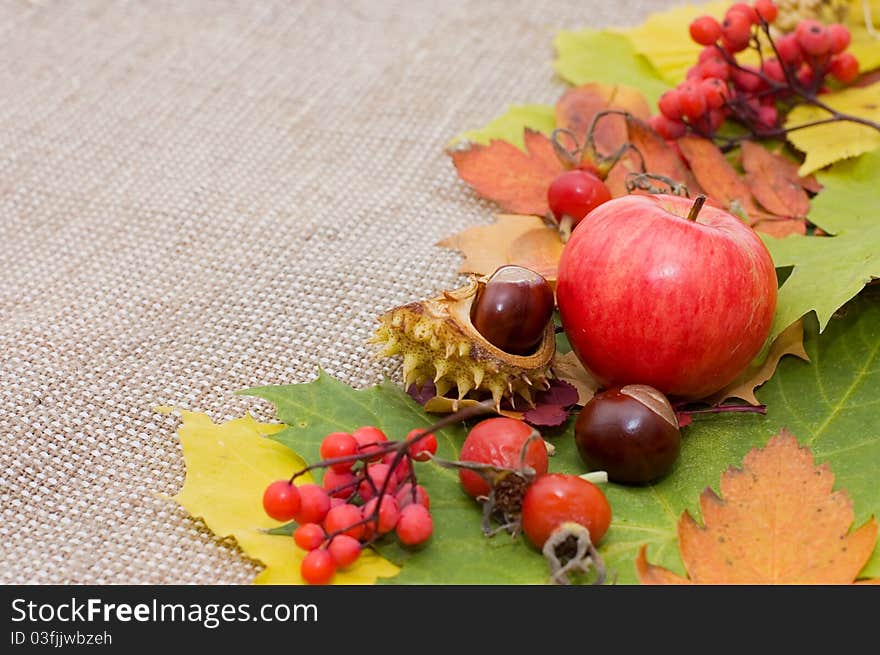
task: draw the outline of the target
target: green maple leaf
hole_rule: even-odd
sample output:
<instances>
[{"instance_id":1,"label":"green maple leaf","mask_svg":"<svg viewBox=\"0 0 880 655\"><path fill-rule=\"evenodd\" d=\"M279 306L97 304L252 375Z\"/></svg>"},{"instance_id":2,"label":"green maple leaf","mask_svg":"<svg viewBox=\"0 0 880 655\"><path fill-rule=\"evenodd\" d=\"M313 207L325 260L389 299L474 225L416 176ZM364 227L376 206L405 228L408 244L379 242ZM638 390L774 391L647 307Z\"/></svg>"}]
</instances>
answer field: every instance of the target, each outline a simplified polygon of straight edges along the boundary
<instances>
[{"instance_id":1,"label":"green maple leaf","mask_svg":"<svg viewBox=\"0 0 880 655\"><path fill-rule=\"evenodd\" d=\"M837 164L816 176L825 187L812 202L809 219L834 237L822 237L794 235L781 239L763 236L777 268L793 266L793 270L780 289L777 309L770 338L774 338L789 325L808 312L815 311L819 321L820 330L824 329L833 313L874 278L880 277L880 211L878 207L878 191L880 187L880 150Z\"/></svg>"},{"instance_id":2,"label":"green maple leaf","mask_svg":"<svg viewBox=\"0 0 880 655\"><path fill-rule=\"evenodd\" d=\"M737 414L700 416L685 430L681 456L673 471L656 485L637 487L609 484L604 487L613 509L613 524L599 548L620 583L636 582L634 561L640 545L648 543L650 560L680 573L684 570L678 555L676 525L685 508L698 516L698 498L703 489L716 484L721 472L740 461L751 448L763 445L784 426L812 449L818 463L829 462L839 487L846 489L853 500L857 525L880 511L880 486L875 483L875 472L880 465L880 413L875 391L880 385L880 294L867 292L846 307L845 316L831 320L825 334L819 337L816 320L807 320L806 347L813 364L790 358L783 360L776 375L757 394L768 407L767 416ZM548 576L542 557L522 540L500 534L489 540L480 534L480 508L461 491L455 473L430 464L418 464L417 474L431 494L435 531L431 541L422 549L408 551L388 542L378 552L403 568L397 577L381 581L394 584L435 583L544 583ZM393 438L403 438L411 428L428 426L436 418L428 415L398 387L390 382L358 391L324 374L310 384L258 388L244 392L270 400L288 428L272 436L310 461L316 461L321 438L329 432L376 424ZM557 447L550 470L580 474L584 470L574 447L571 422L559 436L549 438ZM467 430L461 425L437 432L440 456L455 459ZM861 575L880 575L880 553L876 551Z\"/></svg>"},{"instance_id":3,"label":"green maple leaf","mask_svg":"<svg viewBox=\"0 0 880 655\"><path fill-rule=\"evenodd\" d=\"M596 82L612 85L618 84L632 87L641 91L650 105L655 106L659 96L669 88L648 60L636 52L631 40L626 36L602 30L586 29L575 32L560 31L554 40L557 57L554 63L554 69L561 78L574 85Z\"/></svg>"},{"instance_id":4,"label":"green maple leaf","mask_svg":"<svg viewBox=\"0 0 880 655\"><path fill-rule=\"evenodd\" d=\"M434 527L433 537L422 549L410 550L397 546L391 534L377 546L379 553L393 562L405 565L400 574L386 582L423 584L438 583L540 583L546 581L547 573L542 557L520 539L514 540L503 534L491 539L483 538L480 527L481 516L479 506L461 490L456 472L431 464L415 463L419 483L429 490ZM287 424L288 428L270 437L288 446L309 462L318 461L320 442L331 431L351 431L363 425L376 425L392 439L403 439L411 429L429 426L438 419L437 415L429 415L398 386L388 381L369 389L355 390L322 372L318 379L308 384L256 388L244 392L268 400L275 405L278 418ZM458 425L436 432L439 457L458 460L459 449L466 435L466 427Z\"/></svg>"}]
</instances>

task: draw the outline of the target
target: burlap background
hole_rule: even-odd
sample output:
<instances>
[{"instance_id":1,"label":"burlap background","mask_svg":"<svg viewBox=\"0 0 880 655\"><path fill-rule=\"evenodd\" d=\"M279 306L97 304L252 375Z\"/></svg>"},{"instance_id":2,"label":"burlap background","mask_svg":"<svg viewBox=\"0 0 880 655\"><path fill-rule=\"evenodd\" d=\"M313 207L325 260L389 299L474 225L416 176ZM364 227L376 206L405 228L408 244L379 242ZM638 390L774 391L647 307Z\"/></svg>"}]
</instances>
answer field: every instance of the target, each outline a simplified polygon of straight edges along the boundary
<instances>
[{"instance_id":1,"label":"burlap background","mask_svg":"<svg viewBox=\"0 0 880 655\"><path fill-rule=\"evenodd\" d=\"M32 1L0 0L0 522L0 583L248 583L258 569L230 544L221 543L178 507L152 495L178 491L185 475L173 418L155 414L150 408L162 404L207 412L218 421L251 411L268 420L269 407L231 394L245 386L309 381L319 366L357 387L377 382L385 372L364 344L381 310L455 283L458 255L433 247L440 238L490 218L492 208L459 183L442 147L461 130L483 124L513 102L553 102L563 88L550 69L552 35L557 28L633 22L670 0L520 0L417 2Z\"/></svg>"}]
</instances>

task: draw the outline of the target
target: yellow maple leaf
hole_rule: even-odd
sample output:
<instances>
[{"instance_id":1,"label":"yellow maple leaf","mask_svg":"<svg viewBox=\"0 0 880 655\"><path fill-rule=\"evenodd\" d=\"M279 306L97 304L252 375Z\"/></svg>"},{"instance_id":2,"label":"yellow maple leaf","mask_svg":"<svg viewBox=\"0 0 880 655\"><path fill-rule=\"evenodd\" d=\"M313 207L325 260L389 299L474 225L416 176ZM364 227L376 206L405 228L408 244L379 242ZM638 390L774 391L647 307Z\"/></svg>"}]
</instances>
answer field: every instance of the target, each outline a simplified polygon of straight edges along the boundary
<instances>
[{"instance_id":1,"label":"yellow maple leaf","mask_svg":"<svg viewBox=\"0 0 880 655\"><path fill-rule=\"evenodd\" d=\"M727 0L702 4L688 4L652 14L642 23L634 27L608 30L628 37L637 53L645 57L666 82L676 85L685 78L687 70L696 64L698 56L703 47L692 41L688 32L688 27L692 20L703 15L710 15L720 20L732 3ZM880 40L877 35L880 30L880 0L870 0L869 5L873 26L870 30L866 24L863 0L851 0L846 20L852 36L849 51L859 60L861 71L868 71L880 66ZM760 60L755 51L749 50L738 54L737 58L741 63L756 65ZM765 52L769 50L769 43L762 37Z\"/></svg>"},{"instance_id":2,"label":"yellow maple leaf","mask_svg":"<svg viewBox=\"0 0 880 655\"><path fill-rule=\"evenodd\" d=\"M731 468L721 476L721 498L708 488L699 498L704 525L698 524L686 510L678 524L679 547L689 578L683 578L664 568L648 563L644 545L635 563L641 584L851 584L871 556L879 528L873 517L856 529L849 531L854 519L851 499L845 491L833 491L834 476L827 464L816 467L810 449L800 447L794 436L783 429L762 448L753 449L745 456L742 469Z\"/></svg>"},{"instance_id":3,"label":"yellow maple leaf","mask_svg":"<svg viewBox=\"0 0 880 655\"><path fill-rule=\"evenodd\" d=\"M637 53L643 55L663 78L667 83L676 84L685 78L686 71L696 64L699 54L703 47L691 40L688 31L689 24L696 18L703 15L710 15L721 19L731 3L726 0L698 5L691 4L675 7L666 11L650 14L646 20L636 27L609 30L629 37Z\"/></svg>"},{"instance_id":4,"label":"yellow maple leaf","mask_svg":"<svg viewBox=\"0 0 880 655\"><path fill-rule=\"evenodd\" d=\"M792 355L809 362L809 357L804 348L803 339L803 322L799 320L791 325L778 335L763 358L756 358L740 376L721 390L706 400L713 404L720 403L729 398L738 398L756 406L760 404L754 392L756 388L764 383L772 377L782 357L786 355Z\"/></svg>"},{"instance_id":5,"label":"yellow maple leaf","mask_svg":"<svg viewBox=\"0 0 880 655\"><path fill-rule=\"evenodd\" d=\"M798 171L800 175L805 176L834 162L865 153L880 147L880 131L872 127L848 121L837 121L788 132L787 139L798 149L806 154L806 158ZM880 123L880 82L866 87L854 87L821 96L822 101L837 111ZM786 129L828 118L832 115L822 108L806 105L799 105L789 112L785 125Z\"/></svg>"},{"instance_id":6,"label":"yellow maple leaf","mask_svg":"<svg viewBox=\"0 0 880 655\"><path fill-rule=\"evenodd\" d=\"M265 437L283 430L285 425L261 423L248 416L217 425L205 414L183 411L183 423L178 432L182 447L187 471L183 488L173 499L186 509L192 516L203 519L208 528L220 538L233 537L244 553L266 566L254 579L254 584L302 584L299 569L304 553L289 536L267 534L266 530L282 525L266 515L261 502L263 491L272 481L289 477L292 472L305 466L305 462L294 452L280 443ZM353 566L337 572L333 582L341 584L373 584L378 577L395 576L400 569L367 549ZM309 476L302 476L301 483L310 482Z\"/></svg>"}]
</instances>

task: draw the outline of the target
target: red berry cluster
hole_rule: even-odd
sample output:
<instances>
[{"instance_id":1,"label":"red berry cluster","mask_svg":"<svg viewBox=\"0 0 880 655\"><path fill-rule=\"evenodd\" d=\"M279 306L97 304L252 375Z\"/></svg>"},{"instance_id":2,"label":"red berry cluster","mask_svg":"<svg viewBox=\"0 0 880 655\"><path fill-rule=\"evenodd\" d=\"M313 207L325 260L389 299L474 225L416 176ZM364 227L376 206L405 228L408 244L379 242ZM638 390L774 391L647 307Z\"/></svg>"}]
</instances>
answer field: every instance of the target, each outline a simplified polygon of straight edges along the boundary
<instances>
[{"instance_id":1,"label":"red berry cluster","mask_svg":"<svg viewBox=\"0 0 880 655\"><path fill-rule=\"evenodd\" d=\"M676 139L689 131L711 138L728 117L742 124L757 136L776 133L779 120L778 104L794 98L808 101L823 90L827 74L846 84L853 81L859 72L858 60L847 50L851 36L845 25L835 24L827 26L814 19L802 19L794 32L774 38L769 25L776 18L778 10L772 0L756 0L754 4L737 3L730 7L721 22L710 16L699 17L690 24L690 37L705 48L699 55L698 63L688 71L686 80L660 97L659 104L660 114L651 118L651 126L666 139ZM756 67L740 64L734 55L750 48L758 51L761 63ZM758 37L761 32L774 51L766 54Z\"/></svg>"},{"instance_id":2,"label":"red berry cluster","mask_svg":"<svg viewBox=\"0 0 880 655\"><path fill-rule=\"evenodd\" d=\"M326 435L320 446L321 461L296 473L290 480L278 480L267 486L263 496L263 506L269 516L280 521L294 521L299 525L292 534L296 544L308 552L301 564L301 576L309 584L327 584L337 569L350 566L357 560L363 548L392 531L403 545L414 546L425 542L433 533L433 522L429 511L430 501L427 491L417 483L413 461L426 461L438 450L435 434L418 429L412 430L404 441L389 441L386 435L376 427L364 426L351 433L335 432ZM325 469L322 484L293 485L294 478L317 468Z\"/></svg>"}]
</instances>

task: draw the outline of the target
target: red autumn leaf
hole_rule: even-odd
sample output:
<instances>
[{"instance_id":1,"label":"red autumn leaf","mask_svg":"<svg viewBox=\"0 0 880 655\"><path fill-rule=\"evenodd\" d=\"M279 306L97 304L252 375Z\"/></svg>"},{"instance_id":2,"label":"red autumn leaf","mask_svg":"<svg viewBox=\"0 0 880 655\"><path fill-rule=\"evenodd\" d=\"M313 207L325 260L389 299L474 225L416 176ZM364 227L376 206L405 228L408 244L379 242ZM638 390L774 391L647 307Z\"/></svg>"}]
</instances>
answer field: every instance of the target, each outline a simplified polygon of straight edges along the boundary
<instances>
[{"instance_id":1,"label":"red autumn leaf","mask_svg":"<svg viewBox=\"0 0 880 655\"><path fill-rule=\"evenodd\" d=\"M697 180L708 197L727 209L740 215L744 212L748 216L742 216L751 224L764 214L756 206L751 192L747 184L743 181L718 147L710 140L694 136L687 136L679 139L678 144Z\"/></svg>"},{"instance_id":2,"label":"red autumn leaf","mask_svg":"<svg viewBox=\"0 0 880 655\"><path fill-rule=\"evenodd\" d=\"M548 211L547 189L554 178L565 170L555 153L552 143L546 136L538 132L527 129L524 132L525 152L510 143L500 140L492 140L488 146L473 144L464 149L457 149L449 152L460 177L471 186L483 197L497 202L504 210L517 214L545 215Z\"/></svg>"},{"instance_id":3,"label":"red autumn leaf","mask_svg":"<svg viewBox=\"0 0 880 655\"><path fill-rule=\"evenodd\" d=\"M707 488L699 498L704 525L698 524L686 510L678 524L680 553L689 577L683 578L664 568L648 563L645 546L641 548L636 564L641 584L851 584L870 557L877 538L878 527L874 517L851 532L854 516L851 500L845 491L833 491L834 476L827 465L816 466L811 451L799 446L795 437L783 429L762 449L754 449L745 456L742 469L729 468L721 477L721 496Z\"/></svg>"},{"instance_id":4,"label":"red autumn leaf","mask_svg":"<svg viewBox=\"0 0 880 655\"><path fill-rule=\"evenodd\" d=\"M759 203L768 211L776 215L795 218L805 217L809 210L809 197L804 189L802 180L797 174L797 165L779 154L770 151L758 144L746 141L741 148L743 167L746 173L745 181Z\"/></svg>"},{"instance_id":5,"label":"red autumn leaf","mask_svg":"<svg viewBox=\"0 0 880 655\"><path fill-rule=\"evenodd\" d=\"M579 145L583 146L594 119L599 112L609 109L624 111L645 120L650 116L650 109L640 91L624 86L612 86L595 83L572 88L565 92L556 105L556 117L557 127L568 129L577 137ZM621 115L605 115L596 124L593 136L594 142L600 154L606 155L612 153L627 142L627 132L626 119Z\"/></svg>"}]
</instances>

